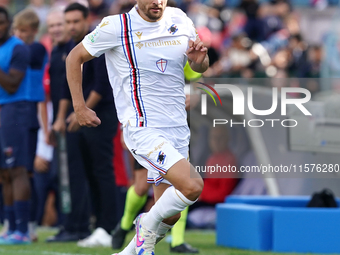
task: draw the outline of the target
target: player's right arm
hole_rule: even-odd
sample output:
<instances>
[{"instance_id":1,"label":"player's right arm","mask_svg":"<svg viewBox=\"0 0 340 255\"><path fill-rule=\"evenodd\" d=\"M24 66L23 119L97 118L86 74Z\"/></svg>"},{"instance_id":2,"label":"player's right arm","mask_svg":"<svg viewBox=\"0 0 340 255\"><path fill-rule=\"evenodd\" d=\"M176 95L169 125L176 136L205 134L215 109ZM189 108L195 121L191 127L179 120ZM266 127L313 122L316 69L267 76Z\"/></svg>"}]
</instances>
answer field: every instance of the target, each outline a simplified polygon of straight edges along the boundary
<instances>
[{"instance_id":1,"label":"player's right arm","mask_svg":"<svg viewBox=\"0 0 340 255\"><path fill-rule=\"evenodd\" d=\"M86 36L81 43L80 43L71 51L66 60L66 64L67 78L72 98L74 110L78 121L81 126L95 127L100 124L100 120L96 115L94 111L87 107L83 96L82 85L82 80L81 65L86 62L94 58L99 56L117 45L117 36L114 23L115 19L119 19L119 16L112 16L114 17L104 18L101 23L97 26L95 30Z\"/></svg>"},{"instance_id":2,"label":"player's right arm","mask_svg":"<svg viewBox=\"0 0 340 255\"><path fill-rule=\"evenodd\" d=\"M0 69L0 82L1 86L6 92L10 94L14 94L16 92L20 85L25 75L29 62L29 50L27 46L25 45L17 45L13 50L12 59L11 59L9 72L7 73Z\"/></svg>"},{"instance_id":3,"label":"player's right arm","mask_svg":"<svg viewBox=\"0 0 340 255\"><path fill-rule=\"evenodd\" d=\"M67 78L72 98L73 105L76 116L78 121L81 126L94 127L98 126L101 123L99 119L96 115L94 111L87 107L83 96L82 83L82 73L81 68L82 64L94 58L93 56L89 54L81 42L75 48L71 51L66 60L66 64Z\"/></svg>"}]
</instances>

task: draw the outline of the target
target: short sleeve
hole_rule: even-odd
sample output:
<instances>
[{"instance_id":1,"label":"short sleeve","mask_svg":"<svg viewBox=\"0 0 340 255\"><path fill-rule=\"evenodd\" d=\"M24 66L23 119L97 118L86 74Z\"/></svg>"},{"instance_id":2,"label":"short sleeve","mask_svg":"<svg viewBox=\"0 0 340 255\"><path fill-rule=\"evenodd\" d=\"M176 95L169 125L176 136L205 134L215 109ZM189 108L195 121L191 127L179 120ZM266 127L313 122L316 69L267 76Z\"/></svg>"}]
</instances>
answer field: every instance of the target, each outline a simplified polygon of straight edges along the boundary
<instances>
[{"instance_id":1,"label":"short sleeve","mask_svg":"<svg viewBox=\"0 0 340 255\"><path fill-rule=\"evenodd\" d=\"M197 31L194 24L190 18L188 16L187 18L187 22L188 26L189 36L190 40L196 41L197 38L199 38Z\"/></svg>"},{"instance_id":2,"label":"short sleeve","mask_svg":"<svg viewBox=\"0 0 340 255\"><path fill-rule=\"evenodd\" d=\"M10 63L10 69L14 69L19 71L26 72L27 69L29 65L30 57L30 51L27 45L21 44L19 44L14 47L11 60Z\"/></svg>"},{"instance_id":3,"label":"short sleeve","mask_svg":"<svg viewBox=\"0 0 340 255\"><path fill-rule=\"evenodd\" d=\"M98 57L107 51L117 46L118 42L116 30L114 22L116 21L115 16L111 16L103 19L99 25L90 33L86 35L82 42L86 50L93 56Z\"/></svg>"}]
</instances>

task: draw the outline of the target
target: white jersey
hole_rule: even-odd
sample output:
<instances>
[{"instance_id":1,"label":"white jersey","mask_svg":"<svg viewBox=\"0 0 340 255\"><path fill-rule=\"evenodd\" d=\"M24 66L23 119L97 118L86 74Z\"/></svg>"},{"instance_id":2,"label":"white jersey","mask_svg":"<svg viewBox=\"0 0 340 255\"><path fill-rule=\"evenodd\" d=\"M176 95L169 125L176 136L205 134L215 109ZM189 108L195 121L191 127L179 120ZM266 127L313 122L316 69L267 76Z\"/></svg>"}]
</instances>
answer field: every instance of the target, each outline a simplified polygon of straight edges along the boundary
<instances>
[{"instance_id":1,"label":"white jersey","mask_svg":"<svg viewBox=\"0 0 340 255\"><path fill-rule=\"evenodd\" d=\"M118 117L120 122L124 125L129 124L136 127L171 127L187 125L185 106L184 79L183 69L187 60L186 52L189 40L196 41L197 33L192 22L181 9L166 7L161 20L157 22L149 22L143 19L137 11L137 5L128 13L110 16L103 19L93 32L87 35L82 42L87 51L93 56L97 57L105 53L109 79L113 90Z\"/></svg>"}]
</instances>

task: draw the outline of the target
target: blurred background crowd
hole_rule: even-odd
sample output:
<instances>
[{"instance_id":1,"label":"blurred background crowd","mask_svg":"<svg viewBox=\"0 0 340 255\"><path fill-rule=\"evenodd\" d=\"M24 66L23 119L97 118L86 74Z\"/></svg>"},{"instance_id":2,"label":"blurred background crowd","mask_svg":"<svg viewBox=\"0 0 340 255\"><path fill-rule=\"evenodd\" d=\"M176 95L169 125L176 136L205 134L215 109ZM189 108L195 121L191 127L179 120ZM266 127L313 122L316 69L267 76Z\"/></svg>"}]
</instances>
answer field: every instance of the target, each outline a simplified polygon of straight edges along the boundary
<instances>
[{"instance_id":1,"label":"blurred background crowd","mask_svg":"<svg viewBox=\"0 0 340 255\"><path fill-rule=\"evenodd\" d=\"M185 12L194 22L201 38L210 49L209 53L211 66L204 76L209 77L241 77L250 78L277 77L281 78L290 77L328 77L332 71L338 72L339 66L332 60L335 56L328 56L331 67L322 68L326 58L325 46L332 47L338 52L337 48L331 35L332 29L336 30L335 22L337 14L336 8L337 0L273 0L267 1L245 0L207 0L203 1L191 0L178 0L173 2ZM44 0L17 1L0 0L0 4L8 6L13 14L28 6L34 9L42 21L38 36L43 39L46 32L46 15L51 7L67 5L71 0ZM135 4L135 0L89 0L90 16L91 23L93 28L98 24L101 18L109 14L117 14L128 10Z\"/></svg>"}]
</instances>

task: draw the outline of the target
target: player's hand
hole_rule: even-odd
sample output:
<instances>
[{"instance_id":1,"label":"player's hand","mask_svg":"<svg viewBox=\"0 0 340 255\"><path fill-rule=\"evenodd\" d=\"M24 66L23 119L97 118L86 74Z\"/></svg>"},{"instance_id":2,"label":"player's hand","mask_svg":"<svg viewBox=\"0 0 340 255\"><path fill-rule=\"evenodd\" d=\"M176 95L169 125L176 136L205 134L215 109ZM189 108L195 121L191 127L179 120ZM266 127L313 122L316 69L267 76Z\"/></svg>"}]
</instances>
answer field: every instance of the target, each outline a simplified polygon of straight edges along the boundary
<instances>
[{"instance_id":1,"label":"player's hand","mask_svg":"<svg viewBox=\"0 0 340 255\"><path fill-rule=\"evenodd\" d=\"M186 52L187 57L188 55L188 59L196 64L202 64L207 54L208 49L204 46L202 41L198 38L195 42L191 40L189 42L189 47L187 51Z\"/></svg>"},{"instance_id":2,"label":"player's hand","mask_svg":"<svg viewBox=\"0 0 340 255\"><path fill-rule=\"evenodd\" d=\"M52 128L55 132L64 134L66 130L66 123L64 119L56 119L52 127Z\"/></svg>"},{"instance_id":3,"label":"player's hand","mask_svg":"<svg viewBox=\"0 0 340 255\"><path fill-rule=\"evenodd\" d=\"M74 107L75 111L76 118L80 126L92 127L96 127L101 124L101 122L94 111L89 108L85 106L81 107Z\"/></svg>"},{"instance_id":4,"label":"player's hand","mask_svg":"<svg viewBox=\"0 0 340 255\"><path fill-rule=\"evenodd\" d=\"M49 167L49 162L42 158L38 156L36 156L34 160L34 168L36 172L41 173L46 173L48 171Z\"/></svg>"},{"instance_id":5,"label":"player's hand","mask_svg":"<svg viewBox=\"0 0 340 255\"><path fill-rule=\"evenodd\" d=\"M73 111L68 117L66 120L66 123L68 123L67 131L70 132L75 132L79 130L80 128L80 126L77 120L76 115Z\"/></svg>"}]
</instances>

